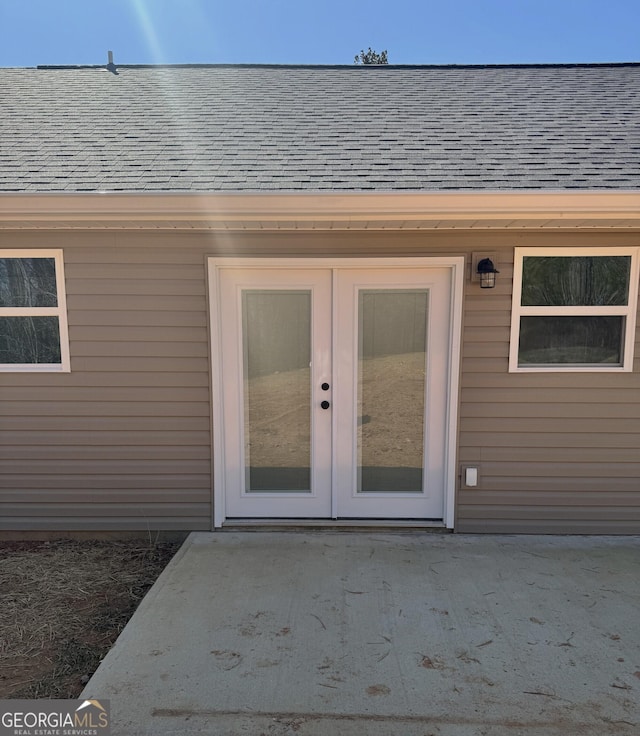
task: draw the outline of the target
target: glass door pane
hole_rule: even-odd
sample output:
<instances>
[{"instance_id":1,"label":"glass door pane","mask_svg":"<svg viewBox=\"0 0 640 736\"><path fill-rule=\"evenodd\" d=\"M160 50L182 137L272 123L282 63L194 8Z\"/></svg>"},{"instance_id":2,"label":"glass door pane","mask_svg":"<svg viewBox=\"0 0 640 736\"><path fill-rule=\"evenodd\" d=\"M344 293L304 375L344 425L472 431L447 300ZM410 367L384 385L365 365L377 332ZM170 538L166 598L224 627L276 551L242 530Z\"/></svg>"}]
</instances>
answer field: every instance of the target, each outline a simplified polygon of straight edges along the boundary
<instances>
[{"instance_id":1,"label":"glass door pane","mask_svg":"<svg viewBox=\"0 0 640 736\"><path fill-rule=\"evenodd\" d=\"M337 513L340 518L415 519L443 519L444 502L448 383L450 354L451 272L446 268L391 268L345 269L336 278L336 361L333 402L336 439L334 475Z\"/></svg>"},{"instance_id":2,"label":"glass door pane","mask_svg":"<svg viewBox=\"0 0 640 736\"><path fill-rule=\"evenodd\" d=\"M243 361L245 493L282 492L311 493L311 290L280 290L250 289L242 292L242 339Z\"/></svg>"},{"instance_id":3,"label":"glass door pane","mask_svg":"<svg viewBox=\"0 0 640 736\"><path fill-rule=\"evenodd\" d=\"M363 289L359 291L358 312L357 480L357 493L381 492L421 493L423 489L424 444L428 294L427 289Z\"/></svg>"},{"instance_id":4,"label":"glass door pane","mask_svg":"<svg viewBox=\"0 0 640 736\"><path fill-rule=\"evenodd\" d=\"M321 387L332 384L331 296L332 272L328 269L271 268L259 261L248 266L219 265L215 260L209 263L213 288L212 303L214 401L215 495L217 519L280 518L328 518L331 514L331 451L332 411L320 407L325 400L332 401L331 392Z\"/></svg>"}]
</instances>

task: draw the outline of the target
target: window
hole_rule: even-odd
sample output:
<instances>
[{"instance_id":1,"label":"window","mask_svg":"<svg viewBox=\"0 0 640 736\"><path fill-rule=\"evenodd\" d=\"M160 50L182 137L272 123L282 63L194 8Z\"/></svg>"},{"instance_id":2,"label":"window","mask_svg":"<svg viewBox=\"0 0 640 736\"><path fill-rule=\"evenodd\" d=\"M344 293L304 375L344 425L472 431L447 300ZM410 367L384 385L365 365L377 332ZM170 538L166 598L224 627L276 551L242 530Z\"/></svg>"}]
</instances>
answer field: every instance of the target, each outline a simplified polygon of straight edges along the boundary
<instances>
[{"instance_id":1,"label":"window","mask_svg":"<svg viewBox=\"0 0 640 736\"><path fill-rule=\"evenodd\" d=\"M638 248L601 249L587 248L558 249L554 248L515 248L510 360L510 371L632 371L638 282Z\"/></svg>"},{"instance_id":2,"label":"window","mask_svg":"<svg viewBox=\"0 0 640 736\"><path fill-rule=\"evenodd\" d=\"M0 250L0 371L9 372L36 371L51 371L68 372L70 369L62 250Z\"/></svg>"}]
</instances>

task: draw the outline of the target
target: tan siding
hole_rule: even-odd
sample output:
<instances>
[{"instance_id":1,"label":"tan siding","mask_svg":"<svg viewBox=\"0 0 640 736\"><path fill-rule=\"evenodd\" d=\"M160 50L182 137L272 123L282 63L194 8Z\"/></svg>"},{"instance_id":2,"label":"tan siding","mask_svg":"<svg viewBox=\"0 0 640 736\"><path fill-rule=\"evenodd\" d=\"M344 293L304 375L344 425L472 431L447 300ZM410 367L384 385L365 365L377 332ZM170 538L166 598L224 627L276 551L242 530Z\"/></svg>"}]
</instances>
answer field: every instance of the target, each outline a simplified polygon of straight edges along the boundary
<instances>
[{"instance_id":1,"label":"tan siding","mask_svg":"<svg viewBox=\"0 0 640 736\"><path fill-rule=\"evenodd\" d=\"M81 341L76 338L76 354L81 357L90 357L117 356L123 360L131 358L198 358L207 359L208 353L207 346L200 343L181 342L177 343L128 340L129 341Z\"/></svg>"},{"instance_id":2,"label":"tan siding","mask_svg":"<svg viewBox=\"0 0 640 736\"><path fill-rule=\"evenodd\" d=\"M574 505L564 507L560 506L555 507L532 505L519 507L518 508L520 518L534 518L540 521L550 520L557 521L576 521L576 510ZM476 518L485 518L489 510L489 518L497 520L514 518L513 509L486 505L482 507L470 507L467 519L472 520ZM626 505L621 507L613 507L609 505L608 510L611 520L618 521L633 521L640 522L640 508L630 508ZM581 509L580 521L600 521L602 514L602 508L595 506Z\"/></svg>"},{"instance_id":3,"label":"tan siding","mask_svg":"<svg viewBox=\"0 0 640 736\"><path fill-rule=\"evenodd\" d=\"M143 428L139 430L124 429L117 427L110 431L106 431L91 429L79 431L75 430L64 430L55 434L36 426L32 430L0 431L0 443L5 443L7 447L15 447L18 442L25 452L24 459L36 456L40 457L44 449L49 448L52 453L68 445L75 451L76 446L83 445L82 458L89 447L96 447L100 448L108 446L125 448L133 446L160 448L164 450L185 446L197 448L210 454L208 429L199 432L173 428L169 431L148 431ZM37 450L31 448L37 445Z\"/></svg>"},{"instance_id":4,"label":"tan siding","mask_svg":"<svg viewBox=\"0 0 640 736\"><path fill-rule=\"evenodd\" d=\"M498 286L485 301L483 292L468 285L465 309L460 414L459 464L479 466L480 479L477 489L459 488L457 503L457 530L463 532L500 532L631 533L640 531L640 378L638 374L558 373L508 373L513 250L500 250ZM621 245L615 235L586 236L583 245ZM551 244L540 234L535 245Z\"/></svg>"},{"instance_id":5,"label":"tan siding","mask_svg":"<svg viewBox=\"0 0 640 736\"><path fill-rule=\"evenodd\" d=\"M483 459L483 472L485 476L496 479L503 478L513 481L514 478L520 478L523 485L533 484L543 479L553 478L556 483L565 483L567 478L570 482L584 483L586 479L593 482L597 477L609 479L612 484L619 478L640 478L640 462L609 463L594 461L584 463L550 462L546 460L542 462L510 462L506 459L494 463Z\"/></svg>"},{"instance_id":6,"label":"tan siding","mask_svg":"<svg viewBox=\"0 0 640 736\"><path fill-rule=\"evenodd\" d=\"M140 326L129 323L125 333L120 325L99 325L83 326L75 325L74 330L74 338L79 342L107 342L126 341L139 342L143 341L160 342L169 341L179 344L191 342L201 344L203 337L207 338L206 327L175 326L157 325L152 326L148 325Z\"/></svg>"},{"instance_id":7,"label":"tan siding","mask_svg":"<svg viewBox=\"0 0 640 736\"><path fill-rule=\"evenodd\" d=\"M467 345L463 345L463 356L464 354L463 366L464 374L481 374L486 373L493 374L506 372L508 365L508 359L506 356L502 358L486 357L470 357L466 356Z\"/></svg>"},{"instance_id":8,"label":"tan siding","mask_svg":"<svg viewBox=\"0 0 640 736\"><path fill-rule=\"evenodd\" d=\"M71 328L77 325L117 327L123 326L142 327L206 327L207 322L206 312L198 311L182 311L170 312L158 310L158 312L129 310L117 311L102 311L91 308L69 314L69 323Z\"/></svg>"},{"instance_id":9,"label":"tan siding","mask_svg":"<svg viewBox=\"0 0 640 736\"><path fill-rule=\"evenodd\" d=\"M622 520L610 518L603 519L602 515L597 520L587 519L570 520L564 519L546 519L542 520L531 516L521 517L516 513L510 518L495 519L490 516L481 520L463 518L457 523L456 530L461 533L518 534L577 534L586 535L591 534L634 535L638 533L639 521L635 519L627 520Z\"/></svg>"},{"instance_id":10,"label":"tan siding","mask_svg":"<svg viewBox=\"0 0 640 736\"><path fill-rule=\"evenodd\" d=\"M465 329L463 333L465 340L482 341L486 338L488 329L490 328L497 333L507 340L510 326L510 309L508 312L503 309L490 311L481 309L469 309L466 314L465 321ZM505 330L499 330L497 329L504 326Z\"/></svg>"},{"instance_id":11,"label":"tan siding","mask_svg":"<svg viewBox=\"0 0 640 736\"><path fill-rule=\"evenodd\" d=\"M115 417L83 416L66 419L61 419L55 416L15 416L2 422L2 431L46 430L51 431L83 431L104 430L120 432L125 431L151 431L164 430L177 432L198 430L208 432L209 428L208 418L202 417L155 417L141 416Z\"/></svg>"},{"instance_id":12,"label":"tan siding","mask_svg":"<svg viewBox=\"0 0 640 736\"><path fill-rule=\"evenodd\" d=\"M520 419L524 416L532 419L545 418L569 420L576 419L594 420L585 423L585 431L599 432L600 423L605 427L607 420L611 419L616 422L626 419L637 417L637 408L634 404L610 403L579 403L574 397L573 401L564 402L560 400L556 403L540 401L533 403L523 401L495 403L468 403L465 407L465 416L472 417L515 419Z\"/></svg>"},{"instance_id":13,"label":"tan siding","mask_svg":"<svg viewBox=\"0 0 640 736\"><path fill-rule=\"evenodd\" d=\"M205 287L201 281L196 279L182 281L159 278L155 281L148 282L141 280L136 284L136 294L141 295L153 295L159 292L172 296L180 296L185 290L194 295L204 295ZM112 278L101 278L90 281L92 293L100 295L129 295L131 291L131 285L129 280ZM77 277L72 279L67 278L66 282L69 290L78 295L84 295L88 293L88 282L81 278Z\"/></svg>"},{"instance_id":14,"label":"tan siding","mask_svg":"<svg viewBox=\"0 0 640 736\"><path fill-rule=\"evenodd\" d=\"M618 491L610 488L606 497L599 491L592 491L580 484L579 491L572 491L568 489L539 491L528 489L527 495L517 496L510 501L511 513L517 508L529 507L528 512L533 508L539 509L559 507L572 508L576 503L576 496L580 495L580 503L586 507L615 507L631 507L635 510L640 504L640 499L636 491ZM496 494L492 492L484 492L477 489L471 498L467 493L464 498L468 501L468 506L476 508L480 507L487 508L495 506Z\"/></svg>"},{"instance_id":15,"label":"tan siding","mask_svg":"<svg viewBox=\"0 0 640 736\"><path fill-rule=\"evenodd\" d=\"M486 402L490 395L491 403L504 404L521 402L523 398L522 388L503 388L498 392L488 394L485 387L465 387L462 392L462 401L472 403ZM596 406L597 410L602 410L604 405L614 404L616 412L619 408L617 404L629 403L629 390L624 388L594 388L589 388L589 403ZM544 402L570 404L579 404L584 405L584 394L580 392L567 392L566 387L545 387L543 388L535 388L537 400Z\"/></svg>"},{"instance_id":16,"label":"tan siding","mask_svg":"<svg viewBox=\"0 0 640 736\"><path fill-rule=\"evenodd\" d=\"M40 374L37 386L33 385L33 376L29 374L3 374L2 381L6 387L27 387L34 386L34 390L52 387L99 387L103 386L130 387L146 386L153 387L178 387L186 384L183 374L157 371L144 376L137 372L118 371L117 373L92 371L83 373L76 371L73 375L67 374ZM209 382L207 373L193 373L189 375L189 386L208 388Z\"/></svg>"},{"instance_id":17,"label":"tan siding","mask_svg":"<svg viewBox=\"0 0 640 736\"><path fill-rule=\"evenodd\" d=\"M211 514L211 430L205 264L203 242L194 250L175 246L171 248L133 247L139 236L130 234L72 233L58 244L64 251L72 368L70 375L3 374L0 390L0 529L110 530L209 529ZM40 247L55 247L60 234L3 236L2 245Z\"/></svg>"},{"instance_id":18,"label":"tan siding","mask_svg":"<svg viewBox=\"0 0 640 736\"><path fill-rule=\"evenodd\" d=\"M465 345L465 356L470 360L477 358L484 360L498 358L508 358L508 343L498 341L494 339L494 335L489 336L487 335L484 342L478 341L468 341Z\"/></svg>"},{"instance_id":19,"label":"tan siding","mask_svg":"<svg viewBox=\"0 0 640 736\"><path fill-rule=\"evenodd\" d=\"M583 475L577 476L553 476L550 468L545 474L537 476L526 476L526 468L522 474L501 476L488 473L482 477L478 490L489 489L494 493L493 504L499 504L512 505L520 507L528 498L526 494L530 492L550 491L569 491L575 493L576 514L580 511L582 493L599 492L603 494L603 502L607 500L609 492L622 492L633 488L637 478L630 473L622 477L609 477L604 470L599 470L600 474L589 477ZM460 507L474 506L474 497L470 488L460 495ZM597 467L594 463L594 471L598 472Z\"/></svg>"},{"instance_id":20,"label":"tan siding","mask_svg":"<svg viewBox=\"0 0 640 736\"><path fill-rule=\"evenodd\" d=\"M508 383L504 378L504 371L496 371L496 374L476 373L470 372L465 375L465 387L496 388L503 389L496 395L503 396L502 390L520 391L524 389L560 389L566 393L567 386L588 391L589 395L595 390L607 391L636 391L637 379L635 373L620 373L615 375L615 379L611 380L613 376L609 377L610 385L603 385L603 374L584 372L571 374L571 381L568 385L567 374L550 372L546 373L514 373L509 375ZM581 401L584 391L576 396Z\"/></svg>"},{"instance_id":21,"label":"tan siding","mask_svg":"<svg viewBox=\"0 0 640 736\"><path fill-rule=\"evenodd\" d=\"M110 504L114 503L127 505L131 509L135 504L144 503L146 509L147 505L151 503L174 504L176 496L176 490L173 486L169 488L160 488L153 486L146 488L135 487L131 488L110 489L108 495ZM56 503L93 504L104 503L105 495L104 490L92 487L66 488L56 491ZM16 508L20 505L24 505L36 503L41 504L47 501L47 495L38 489L24 488L17 488L2 493L6 498L6 502ZM191 503L208 504L210 499L208 491L189 488L185 488L180 490L180 503Z\"/></svg>"},{"instance_id":22,"label":"tan siding","mask_svg":"<svg viewBox=\"0 0 640 736\"><path fill-rule=\"evenodd\" d=\"M83 448L82 455L83 461L122 461L129 460L158 461L188 461L199 460L208 462L210 458L209 448L195 444L171 446L167 447L159 443L157 436L149 436L146 441L155 441L155 445L146 445L134 444L124 446L109 444L105 442L99 445L89 445ZM68 460L75 460L77 456L77 451L74 445L50 445L37 449L37 460L33 460L34 451L31 446L7 444L0 444L0 460L9 460L23 462L26 458L33 462L52 461L65 463L65 469ZM87 438L91 441L95 441L95 436ZM138 433L131 433L133 437ZM47 435L40 435L45 439Z\"/></svg>"},{"instance_id":23,"label":"tan siding","mask_svg":"<svg viewBox=\"0 0 640 736\"><path fill-rule=\"evenodd\" d=\"M29 466L30 475L53 473L57 475L74 475L90 476L93 472L105 478L114 475L124 475L131 476L138 475L167 477L172 474L183 474L186 479L190 475L200 474L205 475L209 472L209 460L180 460L176 459L160 460L156 458L142 459L138 458L134 459L118 459L117 465L111 460L86 459L75 460L71 466L68 459L59 460L41 459L31 460ZM20 475L25 463L21 460L3 459L3 473L0 477L0 486L10 486L8 479L12 474Z\"/></svg>"},{"instance_id":24,"label":"tan siding","mask_svg":"<svg viewBox=\"0 0 640 736\"><path fill-rule=\"evenodd\" d=\"M568 463L573 468L577 464L590 463L593 459L593 451L591 447L585 447L581 445L576 447L549 447L549 437L545 435L545 444L541 447L532 446L533 442L528 442L526 446L510 447L506 454L504 447L483 447L481 455L483 462L491 462L503 464L507 458L509 463L525 463L546 464L556 462ZM617 439L619 435L614 435L612 444L607 453L607 457L610 462L623 464L636 462L640 462L640 457L635 448L620 448ZM601 443L595 434L594 439L599 447Z\"/></svg>"},{"instance_id":25,"label":"tan siding","mask_svg":"<svg viewBox=\"0 0 640 736\"><path fill-rule=\"evenodd\" d=\"M159 263L154 260L150 262L147 253L147 259L139 263L132 263L128 257L126 270L123 271L122 262L106 263L100 259L98 278L96 278L95 264L72 262L65 269L65 275L68 282L77 279L80 286L78 293L83 294L94 294L93 290L86 287L95 280L99 285L106 279L119 284L124 289L127 283L131 281L137 282L130 285L129 291L124 293L134 294L139 293L138 282L151 280L152 283L158 282L159 286L164 286L164 281L183 284L187 287L193 287L195 282L197 290L204 294L202 279L202 261L189 265L175 263ZM112 291L108 290L99 293L113 295ZM182 297L185 293L185 289L177 293Z\"/></svg>"},{"instance_id":26,"label":"tan siding","mask_svg":"<svg viewBox=\"0 0 640 736\"><path fill-rule=\"evenodd\" d=\"M638 419L626 418L592 418L597 421L587 422L582 418L535 417L535 401L531 401L530 416L506 417L497 416L487 417L466 417L465 411L466 405L462 407L465 430L489 433L497 432L548 433L550 446L555 446L554 435L560 435L577 433L638 434Z\"/></svg>"},{"instance_id":27,"label":"tan siding","mask_svg":"<svg viewBox=\"0 0 640 736\"><path fill-rule=\"evenodd\" d=\"M486 449L498 451L503 458L508 453L511 457L511 448L529 447L534 448L540 448L544 451L568 448L582 448L590 452L592 448L605 448L609 450L617 448L629 448L637 451L638 441L636 434L599 434L563 434L557 437L548 432L542 433L527 433L493 432L492 437L492 444L487 448L486 441L486 433L481 432L464 432L460 435L461 461L465 462L469 461L468 452L470 448L482 448L484 453Z\"/></svg>"},{"instance_id":28,"label":"tan siding","mask_svg":"<svg viewBox=\"0 0 640 736\"><path fill-rule=\"evenodd\" d=\"M14 488L21 488L48 491L52 489L58 489L64 491L75 489L90 492L99 489L104 491L103 498L111 490L130 490L132 503L135 499L136 489L173 489L176 493L175 498L180 499L180 490L187 489L192 490L194 486L204 489L208 483L208 478L203 475L189 474L150 474L140 477L122 474L108 476L104 475L98 475L92 471L86 475L44 474L33 474L24 472L14 475L2 474L2 483L5 489Z\"/></svg>"},{"instance_id":29,"label":"tan siding","mask_svg":"<svg viewBox=\"0 0 640 736\"><path fill-rule=\"evenodd\" d=\"M640 346L637 350L636 371L630 374L508 374L513 246L595 246L640 244L638 232L407 232L256 232L243 233L145 232L21 232L0 234L0 247L64 249L72 360L70 374L1 374L0 388L0 529L65 530L210 529L211 455L206 256L382 256L498 254L498 286L486 292L466 278L465 291L458 463L479 465L480 487L458 490L456 529L471 532L640 532Z\"/></svg>"},{"instance_id":30,"label":"tan siding","mask_svg":"<svg viewBox=\"0 0 640 736\"><path fill-rule=\"evenodd\" d=\"M187 404L173 401L157 402L148 401L144 402L137 401L125 402L108 401L102 402L89 401L37 402L17 402L3 401L0 405L0 417L20 416L25 417L29 416L80 417L88 416L93 417L153 417L157 416L170 417L209 416L206 403L191 402Z\"/></svg>"},{"instance_id":31,"label":"tan siding","mask_svg":"<svg viewBox=\"0 0 640 736\"><path fill-rule=\"evenodd\" d=\"M205 373L208 369L208 359L204 357L198 359L185 357L145 356L130 355L125 357L111 354L102 356L86 356L80 355L72 356L72 370L83 371L98 371L110 370L115 372L124 368L125 371L139 371L147 374L156 371L177 373L183 375L190 373ZM79 350L82 350L82 344L79 342Z\"/></svg>"},{"instance_id":32,"label":"tan siding","mask_svg":"<svg viewBox=\"0 0 640 736\"><path fill-rule=\"evenodd\" d=\"M9 532L22 532L26 530L32 532L60 532L61 537L67 532L100 532L109 531L116 532L129 531L134 532L143 531L146 535L153 531L206 531L210 529L210 522L199 509L197 515L185 515L184 509L169 516L157 516L145 518L132 516L128 518L112 516L102 512L96 514L90 513L92 509L87 509L87 515L77 517L66 513L65 505L59 504L60 516L34 515L31 509L26 515L20 516L9 513L4 517L0 531Z\"/></svg>"},{"instance_id":33,"label":"tan siding","mask_svg":"<svg viewBox=\"0 0 640 736\"><path fill-rule=\"evenodd\" d=\"M69 312L89 310L126 311L151 311L156 312L173 311L201 311L204 301L203 296L196 296L186 293L182 296L178 295L167 295L160 293L155 295L147 294L130 293L116 296L106 295L76 294L68 294L67 301ZM133 291L136 286L135 282L131 281L131 287Z\"/></svg>"},{"instance_id":34,"label":"tan siding","mask_svg":"<svg viewBox=\"0 0 640 736\"><path fill-rule=\"evenodd\" d=\"M208 402L209 394L207 387L175 386L171 387L127 386L106 386L101 391L100 396L101 402ZM28 402L46 402L51 396L51 387L41 387L25 388L14 387L11 391L11 396L6 398L3 403L24 402L24 406L28 406ZM93 402L96 397L95 386L90 387L80 386L63 386L56 389L56 401L73 402Z\"/></svg>"}]
</instances>

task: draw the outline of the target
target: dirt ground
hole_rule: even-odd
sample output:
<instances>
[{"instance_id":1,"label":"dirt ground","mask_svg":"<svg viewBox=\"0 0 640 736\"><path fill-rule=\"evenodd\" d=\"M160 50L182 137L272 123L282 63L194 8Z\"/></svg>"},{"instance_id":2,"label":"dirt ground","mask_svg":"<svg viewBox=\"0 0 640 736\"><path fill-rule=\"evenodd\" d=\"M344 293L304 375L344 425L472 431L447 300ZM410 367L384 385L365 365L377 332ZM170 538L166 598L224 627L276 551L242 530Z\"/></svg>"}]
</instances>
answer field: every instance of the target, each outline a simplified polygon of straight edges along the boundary
<instances>
[{"instance_id":1,"label":"dirt ground","mask_svg":"<svg viewBox=\"0 0 640 736\"><path fill-rule=\"evenodd\" d=\"M116 541L86 541L63 540L47 542L0 542L0 698L76 698L110 648L148 590L180 546L177 542L152 543L138 540Z\"/></svg>"}]
</instances>

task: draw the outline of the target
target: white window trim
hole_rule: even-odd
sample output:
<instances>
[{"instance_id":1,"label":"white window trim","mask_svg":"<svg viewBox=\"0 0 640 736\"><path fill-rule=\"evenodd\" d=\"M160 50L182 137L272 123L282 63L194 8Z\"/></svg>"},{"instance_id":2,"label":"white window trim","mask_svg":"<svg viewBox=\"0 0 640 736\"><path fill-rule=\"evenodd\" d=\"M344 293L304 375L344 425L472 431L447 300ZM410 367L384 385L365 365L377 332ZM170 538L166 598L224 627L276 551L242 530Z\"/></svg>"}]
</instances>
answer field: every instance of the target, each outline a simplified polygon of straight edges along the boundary
<instances>
[{"instance_id":1,"label":"white window trim","mask_svg":"<svg viewBox=\"0 0 640 736\"><path fill-rule=\"evenodd\" d=\"M17 364L0 364L0 372L31 372L35 373L50 372L70 372L70 358L64 269L63 254L62 249L2 249L0 253L0 258L53 258L55 262L57 298L57 307L0 307L0 317L23 316L58 316L60 339L61 363Z\"/></svg>"},{"instance_id":2,"label":"white window trim","mask_svg":"<svg viewBox=\"0 0 640 736\"><path fill-rule=\"evenodd\" d=\"M509 362L509 372L631 372L633 368L636 318L638 299L639 262L640 248L613 247L609 248L580 247L556 248L516 247L514 251L514 268ZM631 256L630 279L628 301L627 306L571 306L567 307L541 306L521 306L523 260L525 256ZM587 315L600 316L613 315L625 317L625 333L623 343L623 365L593 364L543 364L519 365L519 347L520 317L525 316L545 316L569 315L574 316Z\"/></svg>"}]
</instances>

